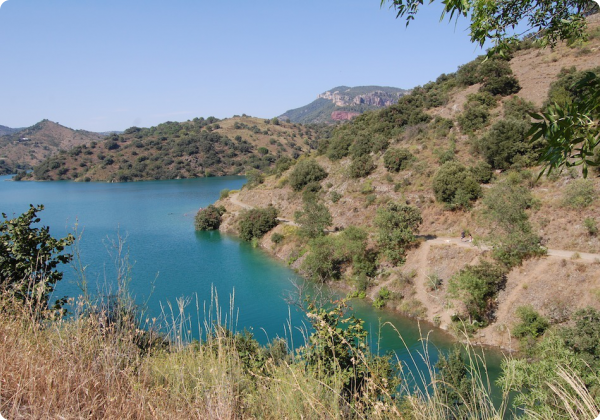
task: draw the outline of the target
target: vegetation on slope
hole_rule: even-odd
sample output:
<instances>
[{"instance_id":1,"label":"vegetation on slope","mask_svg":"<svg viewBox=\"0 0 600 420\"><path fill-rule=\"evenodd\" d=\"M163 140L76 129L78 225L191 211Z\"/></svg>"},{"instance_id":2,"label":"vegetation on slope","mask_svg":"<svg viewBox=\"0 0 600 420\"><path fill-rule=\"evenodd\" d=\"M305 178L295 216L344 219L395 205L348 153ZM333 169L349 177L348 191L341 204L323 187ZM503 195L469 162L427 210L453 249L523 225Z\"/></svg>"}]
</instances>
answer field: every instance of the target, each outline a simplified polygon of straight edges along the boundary
<instances>
[{"instance_id":1,"label":"vegetation on slope","mask_svg":"<svg viewBox=\"0 0 600 420\"><path fill-rule=\"evenodd\" d=\"M274 166L278 159L285 157L295 158L316 147L319 131L312 128L281 122L277 119L265 120L243 116L220 121L215 118L198 118L184 123L168 122L149 128L130 127L122 134L111 134L102 141L64 151L35 167L32 176L38 180L48 180L69 179L83 181L111 181L120 182L159 179L172 179L243 174L252 169L263 171Z\"/></svg>"},{"instance_id":2,"label":"vegetation on slope","mask_svg":"<svg viewBox=\"0 0 600 420\"><path fill-rule=\"evenodd\" d=\"M20 170L28 170L61 150L67 150L75 146L86 145L102 139L103 135L83 130L73 130L48 120L44 120L30 127L18 130L10 134L0 136L0 173L4 167L6 173L15 173Z\"/></svg>"}]
</instances>

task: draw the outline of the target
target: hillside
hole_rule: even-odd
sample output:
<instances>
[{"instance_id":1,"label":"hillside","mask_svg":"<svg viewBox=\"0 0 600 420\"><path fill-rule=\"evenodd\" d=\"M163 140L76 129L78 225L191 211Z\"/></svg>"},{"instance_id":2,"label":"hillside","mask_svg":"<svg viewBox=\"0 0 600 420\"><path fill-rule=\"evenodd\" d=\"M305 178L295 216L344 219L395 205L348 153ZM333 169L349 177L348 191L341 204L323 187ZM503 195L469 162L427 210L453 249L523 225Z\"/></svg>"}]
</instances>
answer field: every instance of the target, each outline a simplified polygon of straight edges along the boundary
<instances>
[{"instance_id":1,"label":"hillside","mask_svg":"<svg viewBox=\"0 0 600 420\"><path fill-rule=\"evenodd\" d=\"M268 177L263 184L242 190L216 203L227 208L220 229L236 233L247 209L275 206L281 223L259 240L261 246L316 281L331 281L356 296L370 297L375 304L429 321L445 329L457 331L466 325L475 341L515 349L519 341L510 335L519 322L518 307L530 307L555 325L566 325L575 311L588 305L600 310L600 240L598 236L600 180L595 172L586 181L575 168L537 180L540 169L536 164L541 144L527 142L530 119L528 112L538 110L551 94L553 100L565 100L575 94L570 89L582 70L594 69L600 73L600 32L597 15L590 18L590 41L569 47L563 44L553 50L538 49L523 41L510 61L477 59L401 98L398 104L379 111L368 112L335 129L330 138L323 140L310 158L303 158L285 173ZM393 217L407 217L416 208L421 218L414 240L410 232L393 230ZM475 277L486 291L473 292L464 283ZM310 165L304 161L313 161L327 173L324 178ZM473 235L474 242L461 242L459 238L464 231ZM361 249L358 259L345 253L344 249ZM314 224L325 228L326 235L315 234ZM298 176L307 177L306 187L298 183ZM331 223L324 215L323 206L331 214Z\"/></svg>"},{"instance_id":2,"label":"hillside","mask_svg":"<svg viewBox=\"0 0 600 420\"><path fill-rule=\"evenodd\" d=\"M0 125L0 136L8 135L9 134L14 134L24 129L22 128L11 128L6 126Z\"/></svg>"},{"instance_id":3,"label":"hillside","mask_svg":"<svg viewBox=\"0 0 600 420\"><path fill-rule=\"evenodd\" d=\"M4 169L4 173L14 173L19 169L29 169L61 150L66 150L76 146L83 145L102 140L105 136L83 130L74 130L48 120L44 120L32 126L11 134L0 136L0 170Z\"/></svg>"},{"instance_id":4,"label":"hillside","mask_svg":"<svg viewBox=\"0 0 600 420\"><path fill-rule=\"evenodd\" d=\"M279 117L291 122L307 124L316 123L331 123L342 120L348 120L368 110L379 109L396 103L401 96L407 93L407 90L392 87L370 86L349 87L345 86L339 86L321 94L319 94L316 100L305 106L287 111Z\"/></svg>"},{"instance_id":5,"label":"hillside","mask_svg":"<svg viewBox=\"0 0 600 420\"><path fill-rule=\"evenodd\" d=\"M172 179L243 174L250 169L266 170L282 157L296 157L316 147L318 132L300 125L243 116L222 120L214 118L198 118L184 123L168 122L149 128L130 127L121 134L113 134L101 142L64 151L36 166L31 177L40 180L51 180L68 179L82 181L103 181L120 182L159 179Z\"/></svg>"}]
</instances>

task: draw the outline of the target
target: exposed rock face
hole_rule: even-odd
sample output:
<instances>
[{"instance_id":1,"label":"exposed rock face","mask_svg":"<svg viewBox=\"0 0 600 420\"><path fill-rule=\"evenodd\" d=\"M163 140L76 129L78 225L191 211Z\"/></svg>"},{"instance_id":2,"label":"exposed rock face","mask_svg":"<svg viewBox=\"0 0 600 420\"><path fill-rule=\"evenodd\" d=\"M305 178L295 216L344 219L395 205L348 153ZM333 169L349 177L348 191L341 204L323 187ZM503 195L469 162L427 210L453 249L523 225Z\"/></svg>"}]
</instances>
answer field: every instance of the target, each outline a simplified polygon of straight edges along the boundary
<instances>
[{"instance_id":1,"label":"exposed rock face","mask_svg":"<svg viewBox=\"0 0 600 420\"><path fill-rule=\"evenodd\" d=\"M362 104L373 106L382 107L389 106L397 102L402 93L390 93L378 90L366 94L356 95L349 95L339 91L328 91L317 96L320 98L330 100L337 106L359 105Z\"/></svg>"},{"instance_id":2,"label":"exposed rock face","mask_svg":"<svg viewBox=\"0 0 600 420\"><path fill-rule=\"evenodd\" d=\"M341 111L335 111L331 113L331 117L334 121L349 120L361 114L357 112Z\"/></svg>"}]
</instances>

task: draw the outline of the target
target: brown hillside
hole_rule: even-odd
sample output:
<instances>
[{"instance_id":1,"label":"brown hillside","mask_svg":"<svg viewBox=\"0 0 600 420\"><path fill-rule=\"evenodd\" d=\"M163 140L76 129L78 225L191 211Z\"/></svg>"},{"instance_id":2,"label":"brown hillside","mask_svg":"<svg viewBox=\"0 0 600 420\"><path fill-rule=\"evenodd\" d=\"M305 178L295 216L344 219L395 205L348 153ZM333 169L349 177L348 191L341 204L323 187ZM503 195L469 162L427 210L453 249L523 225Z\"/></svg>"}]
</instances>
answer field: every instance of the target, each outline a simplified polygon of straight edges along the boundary
<instances>
[{"instance_id":1,"label":"brown hillside","mask_svg":"<svg viewBox=\"0 0 600 420\"><path fill-rule=\"evenodd\" d=\"M504 97L491 110L491 119L484 128L468 134L459 128L457 120L464 110L468 95L479 91L480 83L464 88L453 88L445 105L427 110L427 114L452 119L455 127L446 132L435 130L435 122L408 126L397 135L392 129L389 139L391 148L400 147L408 149L416 158L408 168L397 173L388 172L384 166L383 152L371 152L371 157L376 167L368 176L356 179L351 177L352 157L332 160L325 156L316 156L316 160L329 174L321 183L321 201L327 205L333 219L329 235L337 235L332 228L363 227L370 233L369 246L376 244L375 210L390 201L406 203L420 208L423 219L419 234L431 238L458 238L462 230L469 229L477 242L484 245L493 234L489 222L483 217L481 200L476 201L470 211L460 210L452 211L436 201L431 181L440 166L441 156L450 153L454 159L470 168L483 158L474 148L475 141L486 133L491 125L503 116L503 103L517 95L539 107L547 98L550 86L562 68L574 66L580 71L600 66L600 42L597 15L590 23L591 39L586 44L570 47L563 44L553 50L527 49L517 52L509 64L522 89L516 94ZM570 315L575 309L590 305L600 309L600 266L592 258L578 259L576 254L572 257L551 256L528 261L510 272L506 286L496 297L496 321L476 334L476 340L488 344L510 346L508 331L515 325L515 308L528 304L555 322L564 322L567 318L555 315L563 310ZM476 263L487 255L486 247L448 245L426 241L408 253L406 265L395 267L382 259L377 276L370 283L367 293L373 300L384 285L396 297L387 303L389 307L429 321L446 329L451 328L451 316L461 309L461 303L447 296L447 284L452 276L467 265ZM492 183L513 182L524 186L530 190L536 202L528 212L533 228L542 238L545 247L571 255L576 252L597 254L600 262L600 239L583 223L587 219L600 224L600 199L590 199L591 205L578 208L565 205L565 195L575 188L581 174L574 170L536 181L540 168L517 168L496 172ZM279 178L271 175L263 184L251 189L244 188L232 197L218 202L228 208L221 229L236 232L239 215L248 207L276 206L281 220L294 221L294 213L302 209L302 193L293 191L288 183L290 171ZM297 228L293 223L283 222L261 240L261 246L299 269L310 248L306 241L295 235ZM349 266L342 275L341 288L353 290ZM365 121L383 122L386 114L368 120L359 118L353 125L358 134ZM432 274L439 277L442 286L432 291L428 283ZM600 180L593 175L590 182L596 194L600 191ZM283 235L284 240L270 241L274 232ZM482 185L484 195L491 185ZM331 198L341 196L337 202Z\"/></svg>"},{"instance_id":2,"label":"brown hillside","mask_svg":"<svg viewBox=\"0 0 600 420\"><path fill-rule=\"evenodd\" d=\"M67 150L73 147L90 143L96 141L101 141L104 137L103 135L82 130L74 130L48 120L44 120L15 134L2 136L0 138L0 158L12 169L28 169L40 163L44 160L62 150Z\"/></svg>"}]
</instances>

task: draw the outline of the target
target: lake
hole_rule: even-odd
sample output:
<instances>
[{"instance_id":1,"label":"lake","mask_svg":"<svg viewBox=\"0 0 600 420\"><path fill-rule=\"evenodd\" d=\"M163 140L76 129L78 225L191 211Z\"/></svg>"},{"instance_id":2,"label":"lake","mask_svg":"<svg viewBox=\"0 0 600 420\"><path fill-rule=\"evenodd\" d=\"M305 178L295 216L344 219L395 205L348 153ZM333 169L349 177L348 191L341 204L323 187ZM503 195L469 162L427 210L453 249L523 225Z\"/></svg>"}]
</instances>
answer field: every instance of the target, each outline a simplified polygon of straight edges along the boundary
<instances>
[{"instance_id":1,"label":"lake","mask_svg":"<svg viewBox=\"0 0 600 420\"><path fill-rule=\"evenodd\" d=\"M81 183L65 181L51 182L12 182L9 175L0 178L0 211L10 216L25 212L30 204L43 204L46 209L38 214L53 236L60 237L72 232L76 224L80 236L80 254L90 291L115 291L115 249L113 245L122 237L132 266L129 287L138 304L144 307L148 318L170 315L170 306L176 312L178 297L191 300L187 310L190 319L192 336L198 337L197 321L204 321L204 306L210 304L212 290L217 291L224 314L229 314L230 295L235 294L233 317L237 330L249 329L262 344L277 336L292 339L294 347L303 343L299 329L306 323L303 316L284 299L302 279L282 262L234 237L216 232L195 232L193 222L198 209L214 202L222 189L239 189L245 182L245 177L226 177L127 183ZM448 350L453 344L452 339L442 331L391 312L372 308L368 302L352 301L354 313L364 320L373 346L381 351L395 351L401 360L409 361L411 352L419 367L424 367L416 351L422 351L421 335L429 335L432 360L437 360L437 349ZM64 279L56 286L56 295L75 297L82 293L73 268L66 268ZM501 356L499 352L487 351L491 376L497 376ZM402 338L387 325L378 336L379 326L388 321L402 334Z\"/></svg>"}]
</instances>

